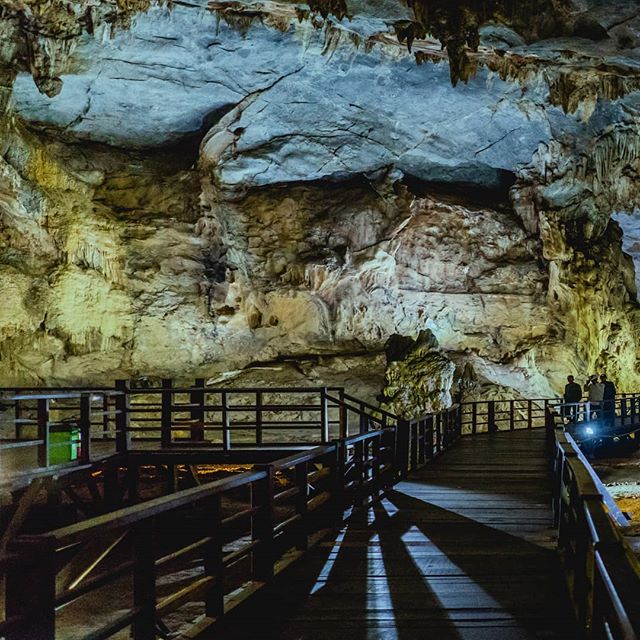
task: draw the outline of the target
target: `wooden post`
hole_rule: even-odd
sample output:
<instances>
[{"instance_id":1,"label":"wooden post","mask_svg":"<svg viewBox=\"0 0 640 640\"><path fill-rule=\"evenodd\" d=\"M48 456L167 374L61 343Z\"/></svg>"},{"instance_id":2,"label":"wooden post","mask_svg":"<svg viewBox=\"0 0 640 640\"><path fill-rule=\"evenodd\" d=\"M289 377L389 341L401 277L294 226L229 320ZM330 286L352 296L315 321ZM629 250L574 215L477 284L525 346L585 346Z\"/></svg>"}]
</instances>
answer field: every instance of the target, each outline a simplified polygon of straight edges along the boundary
<instances>
[{"instance_id":1,"label":"wooden post","mask_svg":"<svg viewBox=\"0 0 640 640\"><path fill-rule=\"evenodd\" d=\"M531 429L533 425L533 403L531 399L530 398L527 402L527 429Z\"/></svg>"},{"instance_id":2,"label":"wooden post","mask_svg":"<svg viewBox=\"0 0 640 640\"><path fill-rule=\"evenodd\" d=\"M383 483L383 489L387 489L392 488L396 481L395 466L395 461L397 458L396 447L396 438L394 432L387 432L382 440L384 464L389 464L389 468L384 472Z\"/></svg>"},{"instance_id":3,"label":"wooden post","mask_svg":"<svg viewBox=\"0 0 640 640\"><path fill-rule=\"evenodd\" d=\"M379 433L374 439L372 443L372 454L373 458L372 473L373 482L372 483L372 496L375 501L380 497L380 492L382 488L381 477L381 465L382 467L381 454L382 449L381 444L381 436Z\"/></svg>"},{"instance_id":4,"label":"wooden post","mask_svg":"<svg viewBox=\"0 0 640 640\"><path fill-rule=\"evenodd\" d=\"M425 453L426 445L426 419L422 419L418 421L419 434L418 437L418 463L420 467L424 466L426 459L426 451Z\"/></svg>"},{"instance_id":5,"label":"wooden post","mask_svg":"<svg viewBox=\"0 0 640 640\"><path fill-rule=\"evenodd\" d=\"M14 415L15 421L14 425L15 433L15 439L20 440L22 436L22 426L21 422L22 418L22 404L20 400L16 400L14 403Z\"/></svg>"},{"instance_id":6,"label":"wooden post","mask_svg":"<svg viewBox=\"0 0 640 640\"><path fill-rule=\"evenodd\" d=\"M206 546L204 552L204 571L206 576L215 578L215 581L209 589L205 598L205 615L212 618L219 619L224 615L224 585L223 538L221 506L221 495L214 495L212 499L211 510L208 515L207 526L211 540Z\"/></svg>"},{"instance_id":7,"label":"wooden post","mask_svg":"<svg viewBox=\"0 0 640 640\"><path fill-rule=\"evenodd\" d=\"M191 427L191 434L190 432L191 441L200 442L205 440L204 424L205 420L205 393L204 389L205 385L205 378L197 378L195 381L194 389L190 394L190 404L198 406L191 407L190 414L191 419L196 422Z\"/></svg>"},{"instance_id":8,"label":"wooden post","mask_svg":"<svg viewBox=\"0 0 640 640\"><path fill-rule=\"evenodd\" d=\"M515 428L515 417L514 408L515 410L514 403L515 402L512 398L509 402L509 426L510 430L514 430Z\"/></svg>"},{"instance_id":9,"label":"wooden post","mask_svg":"<svg viewBox=\"0 0 640 640\"><path fill-rule=\"evenodd\" d=\"M274 489L274 469L272 465L256 465L255 468L266 472L265 478L254 483L252 494L253 505L257 510L252 519L252 538L258 543L253 555L253 576L255 580L266 582L273 577L274 553L274 505L273 501Z\"/></svg>"},{"instance_id":10,"label":"wooden post","mask_svg":"<svg viewBox=\"0 0 640 640\"><path fill-rule=\"evenodd\" d=\"M37 420L38 438L41 442L38 446L38 465L42 467L48 467L50 463L50 452L49 411L49 399L39 399L37 402Z\"/></svg>"},{"instance_id":11,"label":"wooden post","mask_svg":"<svg viewBox=\"0 0 640 640\"><path fill-rule=\"evenodd\" d=\"M478 405L477 402L473 402L472 405L472 434L476 435L477 431L477 409Z\"/></svg>"},{"instance_id":12,"label":"wooden post","mask_svg":"<svg viewBox=\"0 0 640 640\"><path fill-rule=\"evenodd\" d=\"M487 402L488 406L487 425L488 433L494 433L498 431L497 426L495 422L495 401L492 400Z\"/></svg>"},{"instance_id":13,"label":"wooden post","mask_svg":"<svg viewBox=\"0 0 640 640\"><path fill-rule=\"evenodd\" d=\"M328 392L326 386L321 389L320 401L321 403L320 413L321 411L321 443L326 445L329 441L329 418L328 401L327 396Z\"/></svg>"},{"instance_id":14,"label":"wooden post","mask_svg":"<svg viewBox=\"0 0 640 640\"><path fill-rule=\"evenodd\" d=\"M355 473L355 492L353 504L357 506L365 506L366 502L366 492L365 487L367 468L364 463L366 459L367 448L364 441L354 442L354 452L353 457Z\"/></svg>"},{"instance_id":15,"label":"wooden post","mask_svg":"<svg viewBox=\"0 0 640 640\"><path fill-rule=\"evenodd\" d=\"M221 411L222 433L223 450L228 452L231 448L231 444L230 421L228 407L228 395L226 391L221 391Z\"/></svg>"},{"instance_id":16,"label":"wooden post","mask_svg":"<svg viewBox=\"0 0 640 640\"><path fill-rule=\"evenodd\" d=\"M359 434L366 434L368 431L368 422L367 417L365 413L361 411L359 414Z\"/></svg>"},{"instance_id":17,"label":"wooden post","mask_svg":"<svg viewBox=\"0 0 640 640\"><path fill-rule=\"evenodd\" d=\"M257 391L256 394L256 444L260 447L263 443L263 395L262 391Z\"/></svg>"},{"instance_id":18,"label":"wooden post","mask_svg":"<svg viewBox=\"0 0 640 640\"><path fill-rule=\"evenodd\" d=\"M342 440L334 440L333 443L335 446L335 453L331 460L332 470L331 484L332 488L332 500L334 517L338 524L342 523L344 519L344 488L345 480L344 476L345 458L345 448Z\"/></svg>"},{"instance_id":19,"label":"wooden post","mask_svg":"<svg viewBox=\"0 0 640 640\"><path fill-rule=\"evenodd\" d=\"M434 457L434 418L432 413L427 418L427 425L425 435L425 441L427 445L426 450L427 459L431 461Z\"/></svg>"},{"instance_id":20,"label":"wooden post","mask_svg":"<svg viewBox=\"0 0 640 640\"><path fill-rule=\"evenodd\" d=\"M130 421L130 406L131 398L129 381L121 380L117 380L115 385L116 391L121 392L115 397L116 415L115 421L116 425L116 448L117 452L122 453L127 452L130 447L131 442Z\"/></svg>"},{"instance_id":21,"label":"wooden post","mask_svg":"<svg viewBox=\"0 0 640 640\"><path fill-rule=\"evenodd\" d=\"M410 461L411 459L410 467L411 471L416 471L418 468L418 428L417 421L413 421L409 424L410 432Z\"/></svg>"},{"instance_id":22,"label":"wooden post","mask_svg":"<svg viewBox=\"0 0 640 640\"><path fill-rule=\"evenodd\" d=\"M107 439L109 430L109 423L110 415L109 417L110 405L110 396L106 393L102 393L102 439Z\"/></svg>"},{"instance_id":23,"label":"wooden post","mask_svg":"<svg viewBox=\"0 0 640 640\"><path fill-rule=\"evenodd\" d=\"M79 422L80 436L80 452L79 461L84 464L90 463L91 457L91 393L82 393L80 400L80 418Z\"/></svg>"},{"instance_id":24,"label":"wooden post","mask_svg":"<svg viewBox=\"0 0 640 640\"><path fill-rule=\"evenodd\" d=\"M299 492L296 498L296 513L301 516L299 527L297 528L296 541L296 548L302 550L308 549L309 522L308 521L308 462L303 462L295 467L295 478L297 487Z\"/></svg>"},{"instance_id":25,"label":"wooden post","mask_svg":"<svg viewBox=\"0 0 640 640\"><path fill-rule=\"evenodd\" d=\"M345 401L345 393L344 388L340 388L339 393L340 404L339 411L339 415L340 429L339 438L348 438L348 412L344 403Z\"/></svg>"},{"instance_id":26,"label":"wooden post","mask_svg":"<svg viewBox=\"0 0 640 640\"><path fill-rule=\"evenodd\" d=\"M621 421L621 425L625 425L625 424L627 420L627 402L626 397L622 397L620 401L620 409Z\"/></svg>"},{"instance_id":27,"label":"wooden post","mask_svg":"<svg viewBox=\"0 0 640 640\"><path fill-rule=\"evenodd\" d=\"M133 550L135 562L134 573L134 606L140 610L132 626L134 640L156 640L156 598L155 561L153 539L153 518L148 518L133 525Z\"/></svg>"},{"instance_id":28,"label":"wooden post","mask_svg":"<svg viewBox=\"0 0 640 640\"><path fill-rule=\"evenodd\" d=\"M171 379L162 379L161 404L161 447L164 448L170 447L172 443L172 414L173 394L172 389L173 383Z\"/></svg>"},{"instance_id":29,"label":"wooden post","mask_svg":"<svg viewBox=\"0 0 640 640\"><path fill-rule=\"evenodd\" d=\"M407 477L409 469L410 431L409 421L401 418L398 422L396 429L396 473L399 480Z\"/></svg>"},{"instance_id":30,"label":"wooden post","mask_svg":"<svg viewBox=\"0 0 640 640\"><path fill-rule=\"evenodd\" d=\"M51 536L19 536L9 543L7 551L19 555L19 560L7 569L5 585L6 611L6 618L25 617L24 627L14 635L9 635L7 639L24 640L55 640L55 621L56 539Z\"/></svg>"}]
</instances>

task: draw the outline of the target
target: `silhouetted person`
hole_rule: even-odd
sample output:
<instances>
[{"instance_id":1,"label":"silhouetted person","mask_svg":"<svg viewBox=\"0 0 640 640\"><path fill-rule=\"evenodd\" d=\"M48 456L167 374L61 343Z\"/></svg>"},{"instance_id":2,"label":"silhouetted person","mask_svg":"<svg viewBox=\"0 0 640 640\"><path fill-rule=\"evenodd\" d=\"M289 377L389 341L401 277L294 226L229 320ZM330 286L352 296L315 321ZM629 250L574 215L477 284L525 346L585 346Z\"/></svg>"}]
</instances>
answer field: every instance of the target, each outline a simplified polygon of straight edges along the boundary
<instances>
[{"instance_id":1,"label":"silhouetted person","mask_svg":"<svg viewBox=\"0 0 640 640\"><path fill-rule=\"evenodd\" d=\"M590 405L589 419L593 419L597 417L600 418L604 393L604 384L598 381L597 375L593 373L585 385L585 391L587 392Z\"/></svg>"},{"instance_id":2,"label":"silhouetted person","mask_svg":"<svg viewBox=\"0 0 640 640\"><path fill-rule=\"evenodd\" d=\"M615 399L617 391L613 382L608 380L606 375L602 374L600 377L601 384L603 385L603 421L606 427L613 427L615 420Z\"/></svg>"},{"instance_id":3,"label":"silhouetted person","mask_svg":"<svg viewBox=\"0 0 640 640\"><path fill-rule=\"evenodd\" d=\"M563 408L563 413L564 417L568 417L571 421L575 422L577 417L578 409L578 405L582 398L582 389L579 384L575 382L574 376L570 375L567 378L568 383L565 385L563 398L565 406Z\"/></svg>"}]
</instances>

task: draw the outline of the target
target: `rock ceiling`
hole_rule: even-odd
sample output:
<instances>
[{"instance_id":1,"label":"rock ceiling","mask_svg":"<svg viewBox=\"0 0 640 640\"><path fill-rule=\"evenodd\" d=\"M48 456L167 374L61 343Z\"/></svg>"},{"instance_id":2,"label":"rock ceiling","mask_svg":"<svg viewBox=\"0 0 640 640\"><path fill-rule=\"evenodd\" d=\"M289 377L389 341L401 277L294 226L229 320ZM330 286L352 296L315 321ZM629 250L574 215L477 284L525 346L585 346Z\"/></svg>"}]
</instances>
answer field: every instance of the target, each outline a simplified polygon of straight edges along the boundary
<instances>
[{"instance_id":1,"label":"rock ceiling","mask_svg":"<svg viewBox=\"0 0 640 640\"><path fill-rule=\"evenodd\" d=\"M438 346L419 350L426 372L441 371L441 395L430 391L425 406L442 401L465 366L474 368L486 396L508 386L527 396L557 391L569 369L579 375L604 368L625 387L637 387L638 310L633 262L622 250L622 232L610 216L626 211L625 228L633 229L640 167L640 3L587 0L352 2L317 0L311 3L178 0L164 3L118 0L51 1L3 0L0 9L0 295L12 302L0 310L0 352L7 381L82 381L122 375L226 375L231 369L257 381L277 370L281 379L363 383L372 394L384 384L384 344L394 333L414 337L428 329Z\"/></svg>"}]
</instances>

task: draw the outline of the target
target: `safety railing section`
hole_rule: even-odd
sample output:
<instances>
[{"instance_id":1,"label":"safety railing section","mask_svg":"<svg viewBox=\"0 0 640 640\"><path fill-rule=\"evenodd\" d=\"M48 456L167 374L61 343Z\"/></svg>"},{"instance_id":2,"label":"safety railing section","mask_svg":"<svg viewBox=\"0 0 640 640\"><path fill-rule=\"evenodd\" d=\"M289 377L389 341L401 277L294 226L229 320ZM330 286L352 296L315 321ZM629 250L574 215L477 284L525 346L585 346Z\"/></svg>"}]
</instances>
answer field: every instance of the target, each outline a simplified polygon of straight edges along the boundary
<instances>
[{"instance_id":1,"label":"safety railing section","mask_svg":"<svg viewBox=\"0 0 640 640\"><path fill-rule=\"evenodd\" d=\"M429 414L417 419L409 421L406 425L407 437L400 437L400 442L407 447L408 471L413 471L419 469L452 446L462 436L461 409L460 405L455 405L448 409L434 414Z\"/></svg>"},{"instance_id":2,"label":"safety railing section","mask_svg":"<svg viewBox=\"0 0 640 640\"><path fill-rule=\"evenodd\" d=\"M166 616L187 605L191 616L202 603L198 621L189 632L193 638L253 594L296 559L328 529L341 522L349 507L374 501L401 476L397 464L407 466L398 455L396 427L387 427L339 439L329 444L302 451L244 473L124 508L40 535L17 537L9 543L5 564L0 567L6 574L4 620L0 621L0 636L5 640L52 640L62 636L60 614L105 586L121 596L102 600L101 612L87 636L95 640L111 637L129 627L134 640L155 640L158 630L164 629ZM75 563L89 546L94 550L101 540L103 549L118 549L109 562L92 562L88 568ZM191 577L172 586L168 576L178 574Z\"/></svg>"},{"instance_id":3,"label":"safety railing section","mask_svg":"<svg viewBox=\"0 0 640 640\"><path fill-rule=\"evenodd\" d=\"M3 410L0 416L0 453L20 449L20 455L30 468L47 467L59 464L87 464L92 458L92 443L97 439L104 441L109 432L104 432L109 420L115 419L118 413L113 404L119 392L103 389L66 388L53 390L19 389L5 390L0 400ZM102 446L100 453L106 454L115 452L115 447L110 448Z\"/></svg>"},{"instance_id":4,"label":"safety railing section","mask_svg":"<svg viewBox=\"0 0 640 640\"><path fill-rule=\"evenodd\" d=\"M203 379L197 379L193 387L176 387L171 380L163 380L161 387L137 389L131 387L128 382L118 381L116 387L123 394L121 419L117 429L125 439L119 442L119 451L126 450L134 441L151 440L159 441L163 447L195 445L200 446L212 445L227 450L237 447L287 446L325 444L345 434L340 418L340 410L327 399L332 392L338 396L345 391L340 388L315 387L285 388L227 388L207 387Z\"/></svg>"},{"instance_id":5,"label":"safety railing section","mask_svg":"<svg viewBox=\"0 0 640 640\"><path fill-rule=\"evenodd\" d=\"M554 508L555 522L558 529L558 543L576 616L584 631L586 638L618 640L631 640L640 638L640 565L625 540L622 531L625 518L603 487L571 436L554 427L555 420L551 418L548 422L550 442L553 448L554 481Z\"/></svg>"},{"instance_id":6,"label":"safety railing section","mask_svg":"<svg viewBox=\"0 0 640 640\"><path fill-rule=\"evenodd\" d=\"M619 394L615 399L598 402L583 401L575 403L564 403L561 399L548 405L567 423L575 423L590 422L600 426L615 427L624 430L633 430L640 427L640 394Z\"/></svg>"},{"instance_id":7,"label":"safety railing section","mask_svg":"<svg viewBox=\"0 0 640 640\"><path fill-rule=\"evenodd\" d=\"M559 399L516 399L464 402L460 405L461 409L461 429L463 434L490 433L498 431L538 428L544 427L547 408L557 403Z\"/></svg>"}]
</instances>

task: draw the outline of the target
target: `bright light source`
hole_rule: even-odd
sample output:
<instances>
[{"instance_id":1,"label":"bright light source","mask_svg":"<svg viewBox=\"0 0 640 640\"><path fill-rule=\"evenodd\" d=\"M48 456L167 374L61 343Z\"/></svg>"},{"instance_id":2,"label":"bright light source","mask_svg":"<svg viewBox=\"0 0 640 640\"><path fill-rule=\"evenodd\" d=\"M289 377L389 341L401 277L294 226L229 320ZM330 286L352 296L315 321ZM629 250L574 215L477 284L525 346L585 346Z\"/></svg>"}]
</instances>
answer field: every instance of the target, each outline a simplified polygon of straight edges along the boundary
<instances>
[{"instance_id":1,"label":"bright light source","mask_svg":"<svg viewBox=\"0 0 640 640\"><path fill-rule=\"evenodd\" d=\"M585 429L585 433L588 435L592 435L595 433L593 428L591 427L586 427Z\"/></svg>"}]
</instances>

